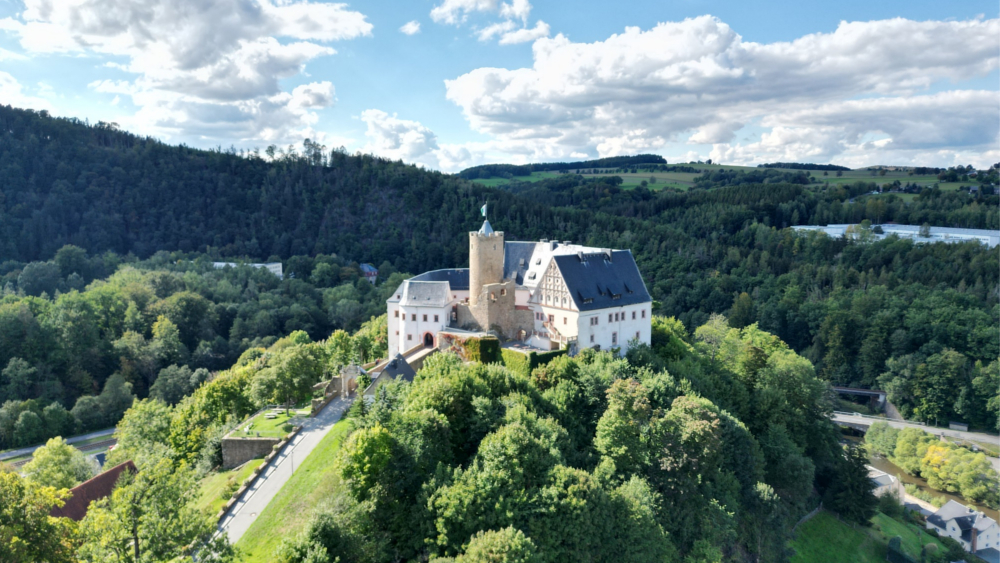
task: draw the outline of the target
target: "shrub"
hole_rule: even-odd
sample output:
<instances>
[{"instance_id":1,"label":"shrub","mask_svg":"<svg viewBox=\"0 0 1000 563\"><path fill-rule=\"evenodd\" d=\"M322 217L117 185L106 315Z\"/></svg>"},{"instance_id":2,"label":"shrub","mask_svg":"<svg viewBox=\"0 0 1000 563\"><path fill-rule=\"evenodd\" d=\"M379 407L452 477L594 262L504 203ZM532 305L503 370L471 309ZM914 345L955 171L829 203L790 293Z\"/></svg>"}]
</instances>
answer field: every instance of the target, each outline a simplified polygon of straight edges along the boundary
<instances>
[{"instance_id":1,"label":"shrub","mask_svg":"<svg viewBox=\"0 0 1000 563\"><path fill-rule=\"evenodd\" d=\"M294 427L291 423L285 423L282 427L283 432L288 433L292 431Z\"/></svg>"},{"instance_id":2,"label":"shrub","mask_svg":"<svg viewBox=\"0 0 1000 563\"><path fill-rule=\"evenodd\" d=\"M903 514L903 506L894 494L888 493L879 497L878 506L878 510L884 514L893 518L897 518Z\"/></svg>"}]
</instances>

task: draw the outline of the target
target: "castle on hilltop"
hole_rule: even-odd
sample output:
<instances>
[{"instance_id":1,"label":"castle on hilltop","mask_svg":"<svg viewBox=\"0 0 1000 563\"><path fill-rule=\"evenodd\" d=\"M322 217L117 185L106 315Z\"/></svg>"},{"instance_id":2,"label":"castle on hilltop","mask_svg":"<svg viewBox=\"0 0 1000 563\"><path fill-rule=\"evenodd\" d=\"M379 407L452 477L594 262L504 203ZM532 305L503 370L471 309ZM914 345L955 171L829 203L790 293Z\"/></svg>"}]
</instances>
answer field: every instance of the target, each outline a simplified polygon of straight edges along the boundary
<instances>
[{"instance_id":1,"label":"castle on hilltop","mask_svg":"<svg viewBox=\"0 0 1000 563\"><path fill-rule=\"evenodd\" d=\"M651 299L630 251L595 248L544 239L538 242L505 241L503 232L495 231L486 219L479 231L469 232L469 268L429 271L404 281L387 301L389 358L418 346L441 347L447 339L494 335L510 347L546 350L566 348L572 354L585 347L625 352L632 341L649 344L651 335Z\"/></svg>"}]
</instances>

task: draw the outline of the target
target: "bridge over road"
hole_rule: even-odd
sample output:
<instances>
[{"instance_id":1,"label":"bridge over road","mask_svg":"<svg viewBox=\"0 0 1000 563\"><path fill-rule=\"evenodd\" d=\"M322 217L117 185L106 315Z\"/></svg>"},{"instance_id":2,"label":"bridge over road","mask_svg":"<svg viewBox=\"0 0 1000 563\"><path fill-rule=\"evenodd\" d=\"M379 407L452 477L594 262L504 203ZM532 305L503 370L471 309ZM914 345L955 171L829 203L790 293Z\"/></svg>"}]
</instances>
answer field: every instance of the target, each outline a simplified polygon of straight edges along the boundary
<instances>
[{"instance_id":1,"label":"bridge over road","mask_svg":"<svg viewBox=\"0 0 1000 563\"><path fill-rule=\"evenodd\" d=\"M944 436L966 440L982 442L994 445L1000 443L1000 437L986 433L955 430L930 426L920 423L905 421L894 420L856 413L834 411L832 419L835 423L865 431L873 422L884 422L895 428L916 428L937 436ZM1000 458L987 456L994 468L1000 471Z\"/></svg>"},{"instance_id":2,"label":"bridge over road","mask_svg":"<svg viewBox=\"0 0 1000 563\"><path fill-rule=\"evenodd\" d=\"M885 403L887 398L887 392L880 390L855 388L838 386L834 386L833 390L839 394L843 394L859 396L865 396L871 398L872 402L881 405Z\"/></svg>"}]
</instances>

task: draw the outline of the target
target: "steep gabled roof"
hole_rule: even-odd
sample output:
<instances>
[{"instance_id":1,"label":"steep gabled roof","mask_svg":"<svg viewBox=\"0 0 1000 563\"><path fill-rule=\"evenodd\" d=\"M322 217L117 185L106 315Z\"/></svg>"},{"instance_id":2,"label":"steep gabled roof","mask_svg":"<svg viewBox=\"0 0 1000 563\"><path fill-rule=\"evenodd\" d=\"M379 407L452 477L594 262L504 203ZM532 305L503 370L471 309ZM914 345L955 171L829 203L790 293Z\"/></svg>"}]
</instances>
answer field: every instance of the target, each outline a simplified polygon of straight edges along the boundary
<instances>
[{"instance_id":1,"label":"steep gabled roof","mask_svg":"<svg viewBox=\"0 0 1000 563\"><path fill-rule=\"evenodd\" d=\"M583 253L572 255L557 255L553 257L578 310L587 311L650 302L651 298L647 290L631 252L627 250L617 250L609 252Z\"/></svg>"},{"instance_id":2,"label":"steep gabled roof","mask_svg":"<svg viewBox=\"0 0 1000 563\"><path fill-rule=\"evenodd\" d=\"M378 375L385 375L393 379L400 377L407 381L412 382L416 374L412 368L401 354L398 353L382 370Z\"/></svg>"},{"instance_id":3,"label":"steep gabled roof","mask_svg":"<svg viewBox=\"0 0 1000 563\"><path fill-rule=\"evenodd\" d=\"M71 495L62 507L51 509L50 515L56 517L66 517L80 522L86 515L90 502L110 496L119 478L125 470L134 474L137 470L133 462L129 460L110 469L75 487L70 490Z\"/></svg>"},{"instance_id":4,"label":"steep gabled roof","mask_svg":"<svg viewBox=\"0 0 1000 563\"><path fill-rule=\"evenodd\" d=\"M451 295L448 282L441 281L437 282L427 281L415 281L412 279L404 282L402 292L401 305L409 307L417 306L434 307L442 307L448 304L451 300Z\"/></svg>"},{"instance_id":5,"label":"steep gabled roof","mask_svg":"<svg viewBox=\"0 0 1000 563\"><path fill-rule=\"evenodd\" d=\"M469 268L462 269L443 269L426 272L411 278L410 281L435 281L447 281L451 289L457 291L469 289Z\"/></svg>"},{"instance_id":6,"label":"steep gabled roof","mask_svg":"<svg viewBox=\"0 0 1000 563\"><path fill-rule=\"evenodd\" d=\"M954 521L961 532L962 540L971 541L971 532L973 528L982 531L996 524L994 520L975 510L952 500L950 500L933 514L927 517L928 522L941 529L946 529L948 521Z\"/></svg>"}]
</instances>

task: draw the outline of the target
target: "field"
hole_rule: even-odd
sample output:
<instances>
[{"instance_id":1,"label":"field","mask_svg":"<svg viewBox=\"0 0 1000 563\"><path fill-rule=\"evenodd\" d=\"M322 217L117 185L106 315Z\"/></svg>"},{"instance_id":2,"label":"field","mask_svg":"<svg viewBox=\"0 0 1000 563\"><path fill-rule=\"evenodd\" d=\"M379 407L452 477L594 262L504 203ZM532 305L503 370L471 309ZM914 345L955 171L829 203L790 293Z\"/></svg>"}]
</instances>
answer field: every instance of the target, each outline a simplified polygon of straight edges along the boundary
<instances>
[{"instance_id":1,"label":"field","mask_svg":"<svg viewBox=\"0 0 1000 563\"><path fill-rule=\"evenodd\" d=\"M350 420L342 420L333 427L249 528L236 545L244 554L243 563L261 563L273 561L273 553L283 539L292 537L304 528L310 518L325 501L336 493L340 486L340 480L335 471L333 461L344 439L350 431Z\"/></svg>"},{"instance_id":2,"label":"field","mask_svg":"<svg viewBox=\"0 0 1000 563\"><path fill-rule=\"evenodd\" d=\"M962 187L974 184L977 182L938 182L937 177L933 175L912 175L906 170L887 170L884 176L865 168L842 172L839 178L836 171L828 171L825 177L823 171L809 171L817 181L833 185L850 184L859 181L874 182L880 184L891 183L897 179L903 185L914 183L923 187L930 187L937 183L941 190L955 191ZM655 190L668 187L684 191L693 186L698 173L663 172L616 173L615 169L584 169L584 176L618 175L623 179L622 188L627 189L639 186L642 181L646 181L649 189ZM477 179L472 181L491 187L495 187L507 184L513 181L536 182L540 180L559 176L560 172L535 172L528 176L520 176L509 179L496 177L487 179ZM693 163L671 163L670 165L691 166L702 171L723 169L730 170L752 170L756 167ZM916 194L894 194L906 201L912 200ZM655 176L656 183L649 184L650 176ZM579 170L569 170L568 173L579 173Z\"/></svg>"},{"instance_id":3,"label":"field","mask_svg":"<svg viewBox=\"0 0 1000 563\"><path fill-rule=\"evenodd\" d=\"M813 518L799 526L796 532L796 538L789 544L796 553L791 559L791 563L879 563L885 561L887 546L877 541L863 530L854 528L838 519L833 514L823 511Z\"/></svg>"},{"instance_id":4,"label":"field","mask_svg":"<svg viewBox=\"0 0 1000 563\"><path fill-rule=\"evenodd\" d=\"M242 466L229 471L216 471L203 478L200 484L199 495L195 503L196 508L204 511L213 516L219 512L231 496L231 491L228 495L223 493L229 488L230 478L237 486L250 476L254 469L263 463L263 458L250 460Z\"/></svg>"},{"instance_id":5,"label":"field","mask_svg":"<svg viewBox=\"0 0 1000 563\"><path fill-rule=\"evenodd\" d=\"M799 526L790 547L796 552L791 559L792 563L873 563L885 561L889 539L900 535L902 550L919 561L922 547L928 543L935 543L943 551L942 543L917 525L898 521L878 512L872 520L873 526L869 528L854 527L840 520L834 514L824 511L815 517Z\"/></svg>"}]
</instances>

